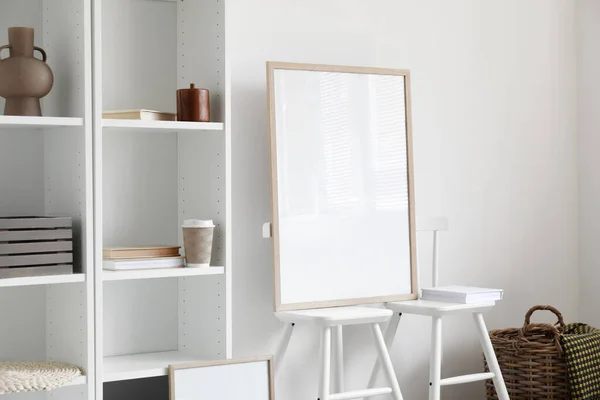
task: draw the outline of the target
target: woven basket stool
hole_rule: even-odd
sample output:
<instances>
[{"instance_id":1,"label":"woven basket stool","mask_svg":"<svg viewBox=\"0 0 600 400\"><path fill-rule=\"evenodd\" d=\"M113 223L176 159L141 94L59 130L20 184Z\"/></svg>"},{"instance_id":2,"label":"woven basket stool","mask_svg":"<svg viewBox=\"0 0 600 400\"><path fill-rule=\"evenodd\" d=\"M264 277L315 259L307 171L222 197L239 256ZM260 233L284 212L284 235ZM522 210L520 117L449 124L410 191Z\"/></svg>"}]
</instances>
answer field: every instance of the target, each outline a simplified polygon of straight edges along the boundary
<instances>
[{"instance_id":1,"label":"woven basket stool","mask_svg":"<svg viewBox=\"0 0 600 400\"><path fill-rule=\"evenodd\" d=\"M79 367L69 364L50 362L0 362L0 394L42 391L55 389L69 384L76 378L82 375L82 371Z\"/></svg>"}]
</instances>

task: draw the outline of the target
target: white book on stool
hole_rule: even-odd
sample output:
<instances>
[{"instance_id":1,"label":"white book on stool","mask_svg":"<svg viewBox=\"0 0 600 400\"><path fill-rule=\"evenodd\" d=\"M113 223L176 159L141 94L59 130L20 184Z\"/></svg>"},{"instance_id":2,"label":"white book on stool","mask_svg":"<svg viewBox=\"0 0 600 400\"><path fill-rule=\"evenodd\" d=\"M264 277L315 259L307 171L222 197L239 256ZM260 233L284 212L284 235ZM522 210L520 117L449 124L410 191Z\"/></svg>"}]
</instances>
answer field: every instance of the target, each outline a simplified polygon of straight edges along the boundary
<instances>
[{"instance_id":1,"label":"white book on stool","mask_svg":"<svg viewBox=\"0 0 600 400\"><path fill-rule=\"evenodd\" d=\"M484 288L465 286L444 286L440 287L422 289L421 298L425 300L448 302L456 303L469 304L498 301L503 298L503 289L498 289Z\"/></svg>"}]
</instances>

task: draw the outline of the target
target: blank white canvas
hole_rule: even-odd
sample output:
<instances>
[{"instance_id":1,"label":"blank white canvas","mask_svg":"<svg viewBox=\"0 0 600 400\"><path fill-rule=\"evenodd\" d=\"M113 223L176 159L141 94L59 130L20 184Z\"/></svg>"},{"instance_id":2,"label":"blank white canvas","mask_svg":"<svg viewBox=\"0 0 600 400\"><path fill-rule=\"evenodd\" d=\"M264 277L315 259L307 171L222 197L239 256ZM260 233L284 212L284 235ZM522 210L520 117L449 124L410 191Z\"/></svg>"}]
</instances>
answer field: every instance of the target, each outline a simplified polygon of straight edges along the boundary
<instances>
[{"instance_id":1,"label":"blank white canvas","mask_svg":"<svg viewBox=\"0 0 600 400\"><path fill-rule=\"evenodd\" d=\"M279 230L280 292L282 305L411 294L411 273L405 84L404 76L274 69L274 81Z\"/></svg>"},{"instance_id":2,"label":"blank white canvas","mask_svg":"<svg viewBox=\"0 0 600 400\"><path fill-rule=\"evenodd\" d=\"M268 361L251 362L209 366L174 370L174 398L170 400L189 400L208 399L231 400L270 400L269 368Z\"/></svg>"}]
</instances>

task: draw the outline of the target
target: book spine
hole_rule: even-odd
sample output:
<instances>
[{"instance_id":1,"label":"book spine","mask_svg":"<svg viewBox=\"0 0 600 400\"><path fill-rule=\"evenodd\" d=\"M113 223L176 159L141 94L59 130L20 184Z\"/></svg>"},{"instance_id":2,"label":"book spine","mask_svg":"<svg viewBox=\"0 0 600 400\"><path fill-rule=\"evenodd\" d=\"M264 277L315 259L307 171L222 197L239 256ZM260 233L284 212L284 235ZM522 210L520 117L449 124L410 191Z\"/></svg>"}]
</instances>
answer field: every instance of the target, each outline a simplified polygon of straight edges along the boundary
<instances>
[{"instance_id":1,"label":"book spine","mask_svg":"<svg viewBox=\"0 0 600 400\"><path fill-rule=\"evenodd\" d=\"M126 250L122 251L106 250L103 253L103 258L108 259L128 259L151 258L176 257L180 256L179 249L158 249L154 250Z\"/></svg>"},{"instance_id":2,"label":"book spine","mask_svg":"<svg viewBox=\"0 0 600 400\"><path fill-rule=\"evenodd\" d=\"M447 302L463 304L466 304L467 300L466 297L450 297L442 295L435 295L430 293L426 294L424 293L421 298L425 300L436 301Z\"/></svg>"},{"instance_id":3,"label":"book spine","mask_svg":"<svg viewBox=\"0 0 600 400\"><path fill-rule=\"evenodd\" d=\"M423 298L427 297L430 298L443 299L450 300L450 299L458 301L465 301L467 297L467 295L463 293L453 293L433 291L429 291L423 290L422 295Z\"/></svg>"},{"instance_id":4,"label":"book spine","mask_svg":"<svg viewBox=\"0 0 600 400\"><path fill-rule=\"evenodd\" d=\"M165 262L156 260L152 260L152 262L141 261L139 262L122 262L114 261L110 260L103 263L103 269L112 270L123 270L146 269L175 268L185 266L182 258L181 260L173 260L169 262Z\"/></svg>"}]
</instances>

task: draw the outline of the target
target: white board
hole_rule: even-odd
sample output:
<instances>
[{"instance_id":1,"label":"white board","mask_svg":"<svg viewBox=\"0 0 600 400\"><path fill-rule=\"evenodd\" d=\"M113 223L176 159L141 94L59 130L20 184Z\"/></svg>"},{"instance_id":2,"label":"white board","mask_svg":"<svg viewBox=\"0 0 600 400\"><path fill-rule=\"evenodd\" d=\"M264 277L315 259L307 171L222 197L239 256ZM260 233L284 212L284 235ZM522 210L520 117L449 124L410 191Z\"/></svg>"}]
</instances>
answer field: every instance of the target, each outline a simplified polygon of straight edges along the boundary
<instances>
[{"instance_id":1,"label":"white board","mask_svg":"<svg viewBox=\"0 0 600 400\"><path fill-rule=\"evenodd\" d=\"M273 376L272 371L272 358L251 358L249 359L227 360L223 361L178 365L170 366L169 376L170 382L170 400L191 400L204 399L237 400L241 399L250 400L274 400Z\"/></svg>"},{"instance_id":2,"label":"white board","mask_svg":"<svg viewBox=\"0 0 600 400\"><path fill-rule=\"evenodd\" d=\"M273 63L268 63L272 173L274 258L275 269L275 305L277 311L400 300L416 298L414 206L412 183L412 160L410 126L410 92L408 71Z\"/></svg>"}]
</instances>

